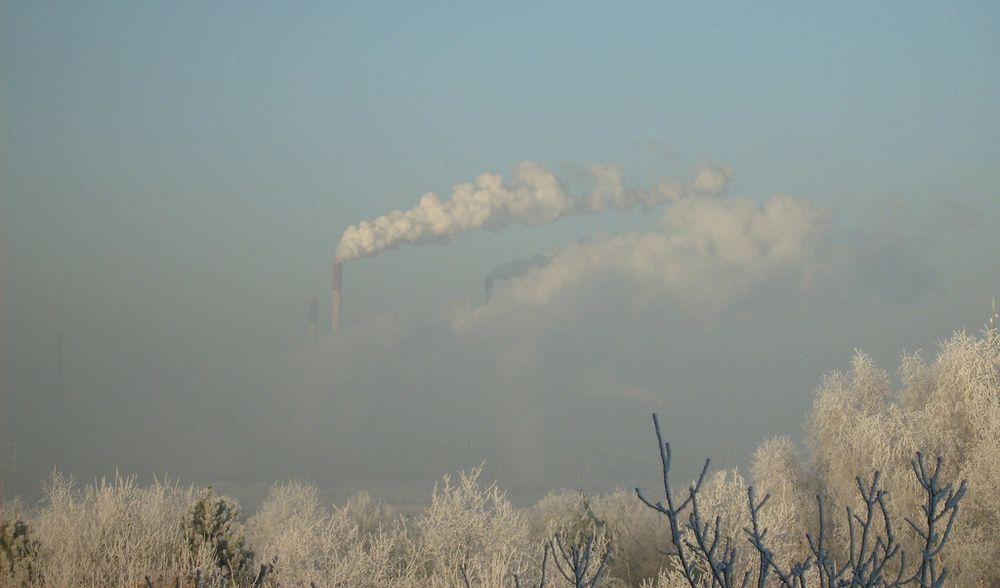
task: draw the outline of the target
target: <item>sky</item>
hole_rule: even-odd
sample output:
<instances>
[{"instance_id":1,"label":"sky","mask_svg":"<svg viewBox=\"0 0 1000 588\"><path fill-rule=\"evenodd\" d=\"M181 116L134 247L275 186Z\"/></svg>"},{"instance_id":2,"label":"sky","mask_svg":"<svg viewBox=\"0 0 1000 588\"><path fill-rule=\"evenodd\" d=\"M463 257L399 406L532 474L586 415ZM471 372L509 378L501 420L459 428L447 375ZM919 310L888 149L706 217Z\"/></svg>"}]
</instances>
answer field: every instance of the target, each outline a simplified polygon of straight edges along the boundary
<instances>
[{"instance_id":1,"label":"sky","mask_svg":"<svg viewBox=\"0 0 1000 588\"><path fill-rule=\"evenodd\" d=\"M796 2L502 3L2 2L0 12L0 461L10 488L29 494L55 466L85 479L116 471L243 485L302 477L329 486L399 487L486 462L488 473L529 496L559 485L621 482L656 473L649 413L659 412L687 467L710 455L722 468L746 464L754 447L771 434L802 437L802 423L824 373L846 369L856 348L893 374L903 350L931 356L937 342L957 330L980 331L1000 286L1000 161L1000 8L996 3L850 2L827 6ZM344 263L344 330L330 334L330 268L346 231L375 227L380 216L392 241ZM526 272L497 280L493 297L484 302L484 277L512 262ZM312 297L320 302L320 337L308 340L306 310Z\"/></svg>"}]
</instances>

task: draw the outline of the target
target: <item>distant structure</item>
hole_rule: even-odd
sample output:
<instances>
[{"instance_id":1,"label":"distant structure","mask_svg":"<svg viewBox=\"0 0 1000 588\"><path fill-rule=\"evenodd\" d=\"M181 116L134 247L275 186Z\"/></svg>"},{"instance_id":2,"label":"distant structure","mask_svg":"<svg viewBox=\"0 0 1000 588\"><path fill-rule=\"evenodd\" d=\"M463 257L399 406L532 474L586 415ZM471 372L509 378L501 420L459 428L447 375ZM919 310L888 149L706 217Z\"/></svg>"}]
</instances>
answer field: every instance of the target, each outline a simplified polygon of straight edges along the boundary
<instances>
[{"instance_id":1,"label":"distant structure","mask_svg":"<svg viewBox=\"0 0 1000 588\"><path fill-rule=\"evenodd\" d=\"M336 334L341 331L342 311L342 262L336 261L333 266L331 301L331 309L332 313L331 320L331 325L332 333Z\"/></svg>"},{"instance_id":2,"label":"distant structure","mask_svg":"<svg viewBox=\"0 0 1000 588\"><path fill-rule=\"evenodd\" d=\"M550 258L546 255L536 254L529 258L521 258L499 264L492 270L487 275L484 281L484 295L485 303L489 303L492 297L492 293L497 280L508 280L519 277L527 273L533 269L543 267L548 264Z\"/></svg>"},{"instance_id":3,"label":"distant structure","mask_svg":"<svg viewBox=\"0 0 1000 588\"><path fill-rule=\"evenodd\" d=\"M307 317L308 321L307 332L307 336L308 340L313 341L317 340L318 336L318 303L315 297L309 303Z\"/></svg>"},{"instance_id":4,"label":"distant structure","mask_svg":"<svg viewBox=\"0 0 1000 588\"><path fill-rule=\"evenodd\" d=\"M65 405L66 400L63 388L63 362L64 340L63 334L58 333L56 341L54 364L53 397L56 424L55 431L55 466L63 467L63 455L65 444Z\"/></svg>"},{"instance_id":5,"label":"distant structure","mask_svg":"<svg viewBox=\"0 0 1000 588\"><path fill-rule=\"evenodd\" d=\"M993 329L997 329L1000 325L1000 314L998 314L997 304L995 296L992 300L992 314L987 324L988 328Z\"/></svg>"}]
</instances>

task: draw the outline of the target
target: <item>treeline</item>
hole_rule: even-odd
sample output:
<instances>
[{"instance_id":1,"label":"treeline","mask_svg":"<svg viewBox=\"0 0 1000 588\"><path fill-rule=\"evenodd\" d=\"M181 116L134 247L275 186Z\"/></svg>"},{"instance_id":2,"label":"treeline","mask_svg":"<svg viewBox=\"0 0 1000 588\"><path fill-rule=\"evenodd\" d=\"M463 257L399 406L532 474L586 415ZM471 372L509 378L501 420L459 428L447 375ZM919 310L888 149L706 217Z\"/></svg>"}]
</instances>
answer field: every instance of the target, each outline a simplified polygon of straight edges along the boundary
<instances>
[{"instance_id":1,"label":"treeline","mask_svg":"<svg viewBox=\"0 0 1000 588\"><path fill-rule=\"evenodd\" d=\"M515 509L496 485L482 482L479 470L441 480L425 512L407 520L362 493L341 506L323 503L316 488L302 483L276 484L255 514L245 519L235 501L211 491L160 481L144 488L124 477L79 488L56 474L36 507L6 504L0 524L0 586L361 586L386 587L643 586L654 588L685 586L971 586L1000 584L1000 398L1000 338L994 329L978 337L959 332L941 344L932 362L913 354L901 358L898 386L864 354L856 354L850 371L824 377L806 424L806 445L801 451L787 438L769 439L756 450L750 472L707 472L688 485L674 485L669 477L670 448L656 425L664 487L591 496L569 491L548 496L530 508Z\"/></svg>"}]
</instances>

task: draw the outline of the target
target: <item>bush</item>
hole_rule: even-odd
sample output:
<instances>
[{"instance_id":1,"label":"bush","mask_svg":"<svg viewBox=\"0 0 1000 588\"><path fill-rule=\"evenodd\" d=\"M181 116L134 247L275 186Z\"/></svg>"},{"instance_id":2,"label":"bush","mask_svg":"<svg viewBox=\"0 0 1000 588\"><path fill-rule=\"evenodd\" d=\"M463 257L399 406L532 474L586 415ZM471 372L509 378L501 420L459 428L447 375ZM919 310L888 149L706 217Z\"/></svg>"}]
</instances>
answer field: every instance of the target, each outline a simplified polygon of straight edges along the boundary
<instances>
[{"instance_id":1,"label":"bush","mask_svg":"<svg viewBox=\"0 0 1000 588\"><path fill-rule=\"evenodd\" d=\"M102 480L78 489L71 479L55 474L45 488L44 498L31 523L33 534L39 543L36 578L47 587L106 586L134 586L144 581L145 575L162 574L171 578L193 575L196 569L208 569L212 563L205 555L191 559L180 523L188 503L195 497L193 489L158 481L145 488L139 486L133 478L116 477L113 481Z\"/></svg>"},{"instance_id":2,"label":"bush","mask_svg":"<svg viewBox=\"0 0 1000 588\"><path fill-rule=\"evenodd\" d=\"M350 586L406 586L417 567L409 562L409 544L405 528L400 521L390 519L386 508L376 503L365 493L355 496L342 508L328 508L321 503L317 489L307 484L294 482L274 486L256 514L249 522L249 533L257 550L273 558L274 566L270 579L283 585L308 587L311 583Z\"/></svg>"},{"instance_id":3,"label":"bush","mask_svg":"<svg viewBox=\"0 0 1000 588\"><path fill-rule=\"evenodd\" d=\"M507 587L514 573L523 573L528 558L527 547L528 527L522 515L513 508L502 491L493 483L482 488L477 482L482 470L481 466L468 473L461 473L456 485L446 475L441 485L435 487L431 504L416 524L419 551L428 575L428 585L441 586L464 586L462 575L463 568L471 582L482 587Z\"/></svg>"},{"instance_id":4,"label":"bush","mask_svg":"<svg viewBox=\"0 0 1000 588\"><path fill-rule=\"evenodd\" d=\"M38 551L38 542L33 539L28 524L19 518L11 520L0 521L0 578L5 578L4 584L19 585L27 584L35 580L35 570Z\"/></svg>"},{"instance_id":5,"label":"bush","mask_svg":"<svg viewBox=\"0 0 1000 588\"><path fill-rule=\"evenodd\" d=\"M218 495L209 487L202 490L195 501L191 503L184 515L182 527L192 561L196 560L206 549L212 554L215 565L228 579L239 582L244 581L252 569L254 553L245 543L243 526L239 520L240 516L239 503L228 497Z\"/></svg>"}]
</instances>

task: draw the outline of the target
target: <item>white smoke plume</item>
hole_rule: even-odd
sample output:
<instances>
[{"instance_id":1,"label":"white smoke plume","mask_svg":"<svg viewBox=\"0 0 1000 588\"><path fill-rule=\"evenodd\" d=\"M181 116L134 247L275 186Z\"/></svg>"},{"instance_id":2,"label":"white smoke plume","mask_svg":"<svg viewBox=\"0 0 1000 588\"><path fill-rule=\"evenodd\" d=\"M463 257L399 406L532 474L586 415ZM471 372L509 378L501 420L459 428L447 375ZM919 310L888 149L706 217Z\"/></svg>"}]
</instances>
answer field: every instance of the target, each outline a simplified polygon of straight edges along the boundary
<instances>
[{"instance_id":1,"label":"white smoke plume","mask_svg":"<svg viewBox=\"0 0 1000 588\"><path fill-rule=\"evenodd\" d=\"M583 196L574 196L568 193L557 176L539 163L527 161L516 166L510 184L505 184L500 174L484 173L471 182L456 185L450 199L443 200L433 193L423 195L416 206L406 211L397 210L369 221L362 221L345 229L337 248L336 260L345 261L373 255L408 244L417 245L434 242L447 242L475 229L500 230L513 224L536 225L548 224L572 215L601 213L611 209L628 210L637 207L649 210L660 204L693 195L714 196L724 195L733 174L730 166L717 166L704 162L698 164L687 179L664 178L651 190L640 190L627 187L622 169L614 164L592 164L587 177L591 189Z\"/></svg>"},{"instance_id":2,"label":"white smoke plume","mask_svg":"<svg viewBox=\"0 0 1000 588\"><path fill-rule=\"evenodd\" d=\"M719 312L734 300L772 277L790 272L804 278L817 266L829 223L829 213L801 199L778 195L762 203L747 199L726 200L701 196L681 199L668 206L661 221L662 231L632 232L612 237L600 237L572 244L553 254L546 266L534 268L514 280L486 305L458 309L452 316L452 326L457 331L471 331L484 324L515 317L532 307L543 307L557 301L562 308L586 285L609 278L628 284L629 294L639 303L669 300L697 317Z\"/></svg>"}]
</instances>

